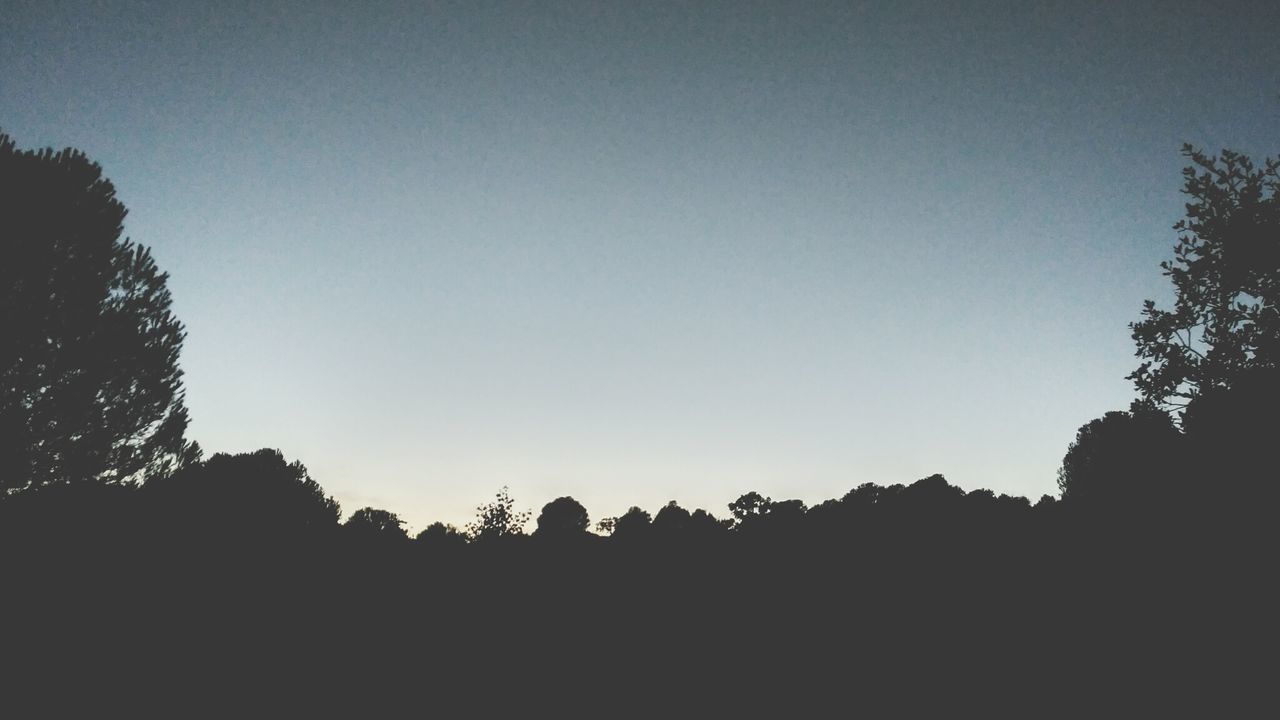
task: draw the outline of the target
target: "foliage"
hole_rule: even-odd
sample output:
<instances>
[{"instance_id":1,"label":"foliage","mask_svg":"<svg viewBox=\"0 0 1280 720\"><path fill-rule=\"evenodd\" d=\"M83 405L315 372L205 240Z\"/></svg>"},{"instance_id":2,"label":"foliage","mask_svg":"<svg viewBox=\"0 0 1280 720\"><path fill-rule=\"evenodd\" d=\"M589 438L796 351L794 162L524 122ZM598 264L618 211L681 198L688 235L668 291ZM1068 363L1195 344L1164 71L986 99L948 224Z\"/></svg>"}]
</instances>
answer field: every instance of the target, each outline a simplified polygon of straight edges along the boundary
<instances>
[{"instance_id":1,"label":"foliage","mask_svg":"<svg viewBox=\"0 0 1280 720\"><path fill-rule=\"evenodd\" d=\"M466 533L472 541L486 541L522 535L524 526L528 521L530 513L526 511L514 511L514 501L509 497L508 488L504 486L497 492L495 501L477 508L477 518L466 526Z\"/></svg>"},{"instance_id":2,"label":"foliage","mask_svg":"<svg viewBox=\"0 0 1280 720\"><path fill-rule=\"evenodd\" d=\"M1174 286L1176 298L1173 310L1158 309L1153 301L1145 301L1142 321L1130 324L1141 364L1130 376L1143 399L1165 409L1182 410L1195 396L1212 388L1232 386L1247 368L1280 368L1280 160L1268 159L1258 168L1245 156L1225 149L1219 157L1210 157L1186 144L1181 151L1193 164L1184 169L1184 193L1192 199L1186 206L1186 217L1173 227L1179 232L1174 261L1160 264Z\"/></svg>"},{"instance_id":3,"label":"foliage","mask_svg":"<svg viewBox=\"0 0 1280 720\"><path fill-rule=\"evenodd\" d=\"M622 515L617 518L614 524L612 536L625 540L634 539L646 536L651 527L651 517L648 512L636 506L632 506Z\"/></svg>"},{"instance_id":4,"label":"foliage","mask_svg":"<svg viewBox=\"0 0 1280 720\"><path fill-rule=\"evenodd\" d=\"M1058 484L1063 501L1079 507L1107 507L1118 510L1132 510L1137 505L1150 502L1179 489L1178 476L1181 435L1168 415L1147 404L1135 403L1129 412L1109 412L1081 427L1063 459L1058 475Z\"/></svg>"},{"instance_id":5,"label":"foliage","mask_svg":"<svg viewBox=\"0 0 1280 720\"><path fill-rule=\"evenodd\" d=\"M654 530L665 536L677 536L687 530L691 521L691 515L689 511L679 506L675 500L671 500L668 504L661 508L653 519Z\"/></svg>"},{"instance_id":6,"label":"foliage","mask_svg":"<svg viewBox=\"0 0 1280 720\"><path fill-rule=\"evenodd\" d=\"M465 534L453 525L436 521L429 525L416 536L414 540L418 546L430 549L441 549L461 547L466 544L467 538Z\"/></svg>"},{"instance_id":7,"label":"foliage","mask_svg":"<svg viewBox=\"0 0 1280 720\"><path fill-rule=\"evenodd\" d=\"M183 327L172 314L166 274L159 272L147 248L119 238L126 211L99 167L77 150L18 151L10 137L0 132L0 338L0 492L84 480L129 484L147 475L165 473L198 456L198 449L183 440L188 420L177 359L184 337Z\"/></svg>"},{"instance_id":8,"label":"foliage","mask_svg":"<svg viewBox=\"0 0 1280 720\"><path fill-rule=\"evenodd\" d=\"M772 500L756 492L752 491L741 496L728 505L738 527L744 525L768 514L772 505Z\"/></svg>"},{"instance_id":9,"label":"foliage","mask_svg":"<svg viewBox=\"0 0 1280 720\"><path fill-rule=\"evenodd\" d=\"M589 516L584 506L573 498L568 496L555 499L543 507L537 521L536 535L544 537L573 537L585 534L589 525Z\"/></svg>"},{"instance_id":10,"label":"foliage","mask_svg":"<svg viewBox=\"0 0 1280 720\"><path fill-rule=\"evenodd\" d=\"M732 519L718 519L703 509L696 509L689 517L688 525L689 533L695 537L702 538L714 537L723 534L731 528L733 523Z\"/></svg>"},{"instance_id":11,"label":"foliage","mask_svg":"<svg viewBox=\"0 0 1280 720\"><path fill-rule=\"evenodd\" d=\"M143 490L157 508L163 508L170 522L207 533L212 527L231 525L241 534L292 534L337 526L341 509L334 499L328 496L300 462L288 463L279 450L262 449L255 452L231 455L219 453L202 462L190 464L171 476L155 478L144 484Z\"/></svg>"},{"instance_id":12,"label":"foliage","mask_svg":"<svg viewBox=\"0 0 1280 720\"><path fill-rule=\"evenodd\" d=\"M344 527L348 533L359 538L368 540L407 541L409 537L403 528L404 522L395 514L385 510L369 507L365 507L354 512L350 518L344 523Z\"/></svg>"}]
</instances>

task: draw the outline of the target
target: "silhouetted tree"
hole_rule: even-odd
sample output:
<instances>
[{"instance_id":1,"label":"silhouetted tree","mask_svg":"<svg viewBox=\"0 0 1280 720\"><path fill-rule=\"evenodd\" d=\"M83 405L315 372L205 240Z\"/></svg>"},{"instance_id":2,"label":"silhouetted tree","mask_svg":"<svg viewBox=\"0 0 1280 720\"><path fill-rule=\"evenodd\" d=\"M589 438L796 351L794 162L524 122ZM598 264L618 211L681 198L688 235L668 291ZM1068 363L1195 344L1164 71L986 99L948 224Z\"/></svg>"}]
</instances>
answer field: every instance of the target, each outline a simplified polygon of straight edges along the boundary
<instances>
[{"instance_id":1,"label":"silhouetted tree","mask_svg":"<svg viewBox=\"0 0 1280 720\"><path fill-rule=\"evenodd\" d=\"M741 496L729 504L730 511L734 518L737 527L745 526L769 513L772 501L756 492L752 491Z\"/></svg>"},{"instance_id":2,"label":"silhouetted tree","mask_svg":"<svg viewBox=\"0 0 1280 720\"><path fill-rule=\"evenodd\" d=\"M794 532L799 530L803 525L806 518L807 509L805 503L797 499L770 502L765 518L770 530L777 532Z\"/></svg>"},{"instance_id":3,"label":"silhouetted tree","mask_svg":"<svg viewBox=\"0 0 1280 720\"><path fill-rule=\"evenodd\" d=\"M467 525L466 531L471 541L487 541L513 537L521 535L529 517L528 511L515 512L514 503L508 493L508 489L504 486L498 492L494 501L477 508L477 518Z\"/></svg>"},{"instance_id":4,"label":"silhouetted tree","mask_svg":"<svg viewBox=\"0 0 1280 720\"><path fill-rule=\"evenodd\" d=\"M734 522L730 519L718 519L704 509L696 509L689 517L687 525L689 536L696 539L705 540L725 535Z\"/></svg>"},{"instance_id":5,"label":"silhouetted tree","mask_svg":"<svg viewBox=\"0 0 1280 720\"><path fill-rule=\"evenodd\" d=\"M883 489L882 487L873 483L865 483L847 492L841 500L842 504L851 507L857 507L868 508L875 505Z\"/></svg>"},{"instance_id":6,"label":"silhouetted tree","mask_svg":"<svg viewBox=\"0 0 1280 720\"><path fill-rule=\"evenodd\" d=\"M906 495L917 503L926 503L938 505L955 505L957 500L965 494L960 488L950 485L942 474L934 474L919 480L906 487Z\"/></svg>"},{"instance_id":7,"label":"silhouetted tree","mask_svg":"<svg viewBox=\"0 0 1280 720\"><path fill-rule=\"evenodd\" d=\"M142 488L151 505L165 523L180 531L184 528L197 529L201 533L229 533L259 537L268 535L283 536L336 528L340 514L338 502L328 496L300 462L287 463L279 450L263 449L255 452L232 455L219 453L202 462L190 464L175 474L151 479Z\"/></svg>"},{"instance_id":8,"label":"silhouetted tree","mask_svg":"<svg viewBox=\"0 0 1280 720\"><path fill-rule=\"evenodd\" d=\"M1174 261L1161 263L1164 274L1172 280L1176 294L1173 311L1158 310L1152 300L1145 301L1142 321L1131 324L1141 366L1129 375L1144 399L1164 409L1183 409L1192 398L1213 388L1232 386L1246 368L1280 368L1280 160L1267 159L1259 169L1247 157L1225 149L1219 157L1208 156L1186 144L1181 151L1193 162L1184 171L1187 217L1173 227L1180 232Z\"/></svg>"},{"instance_id":9,"label":"silhouetted tree","mask_svg":"<svg viewBox=\"0 0 1280 720\"><path fill-rule=\"evenodd\" d=\"M559 497L545 505L537 519L535 534L540 537L561 539L579 537L585 534L589 525L589 517L584 506L571 497Z\"/></svg>"},{"instance_id":10,"label":"silhouetted tree","mask_svg":"<svg viewBox=\"0 0 1280 720\"><path fill-rule=\"evenodd\" d=\"M453 525L440 522L434 522L429 525L416 536L414 541L421 548L431 550L445 550L458 548L463 546L468 542L465 534Z\"/></svg>"},{"instance_id":11,"label":"silhouetted tree","mask_svg":"<svg viewBox=\"0 0 1280 720\"><path fill-rule=\"evenodd\" d=\"M833 540L832 536L846 530L845 525L849 519L848 510L839 499L830 499L815 505L808 510L806 514L809 525L817 532L828 536L829 540Z\"/></svg>"},{"instance_id":12,"label":"silhouetted tree","mask_svg":"<svg viewBox=\"0 0 1280 720\"><path fill-rule=\"evenodd\" d=\"M639 507L633 506L616 519L613 528L612 537L628 541L647 537L651 528L651 515Z\"/></svg>"},{"instance_id":13,"label":"silhouetted tree","mask_svg":"<svg viewBox=\"0 0 1280 720\"><path fill-rule=\"evenodd\" d=\"M959 520L961 509L964 505L965 491L949 484L942 474L934 474L913 483L905 488L898 499L899 505L898 512L906 518L917 531L923 526L932 526L931 531L945 531L945 526L952 525ZM994 506L995 495L987 491Z\"/></svg>"},{"instance_id":14,"label":"silhouetted tree","mask_svg":"<svg viewBox=\"0 0 1280 720\"><path fill-rule=\"evenodd\" d=\"M654 532L663 538L680 538L685 534L691 521L691 514L673 500L660 509L653 519L652 524Z\"/></svg>"},{"instance_id":15,"label":"silhouetted tree","mask_svg":"<svg viewBox=\"0 0 1280 720\"><path fill-rule=\"evenodd\" d=\"M1167 414L1147 404L1135 402L1130 412L1113 411L1082 426L1064 458L1058 473L1058 484L1064 502L1076 508L1136 513L1142 503L1155 504L1182 492L1180 451L1182 437Z\"/></svg>"},{"instance_id":16,"label":"silhouetted tree","mask_svg":"<svg viewBox=\"0 0 1280 720\"><path fill-rule=\"evenodd\" d=\"M147 248L119 238L126 211L98 166L76 150L19 151L9 136L0 132L0 339L0 493L46 484L90 480L112 483L130 483L148 474L166 472L198 456L198 449L183 440L188 419L177 360L185 332L172 313L166 275L158 270Z\"/></svg>"},{"instance_id":17,"label":"silhouetted tree","mask_svg":"<svg viewBox=\"0 0 1280 720\"><path fill-rule=\"evenodd\" d=\"M385 510L367 507L356 510L343 526L346 533L359 541L368 542L400 542L408 540L408 535L403 528L404 522L395 514Z\"/></svg>"}]
</instances>

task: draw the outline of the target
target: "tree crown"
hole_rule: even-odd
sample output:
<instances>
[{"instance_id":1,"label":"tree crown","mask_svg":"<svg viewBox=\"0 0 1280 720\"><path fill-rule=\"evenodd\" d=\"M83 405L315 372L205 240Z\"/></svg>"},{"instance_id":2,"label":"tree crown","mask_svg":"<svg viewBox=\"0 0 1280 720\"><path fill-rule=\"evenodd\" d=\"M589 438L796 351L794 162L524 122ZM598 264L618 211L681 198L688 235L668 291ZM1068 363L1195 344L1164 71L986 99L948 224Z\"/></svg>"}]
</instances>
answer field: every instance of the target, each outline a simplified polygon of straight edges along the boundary
<instances>
[{"instance_id":1,"label":"tree crown","mask_svg":"<svg viewBox=\"0 0 1280 720\"><path fill-rule=\"evenodd\" d=\"M1184 193L1190 197L1184 218L1173 227L1179 232L1174 259L1160 265L1175 287L1176 299L1172 310L1159 309L1151 299L1144 303L1141 321L1130 324L1141 365L1129 375L1144 400L1166 410L1181 411L1195 396L1211 388L1229 388L1246 369L1280 367L1280 159L1266 159L1259 168L1246 156L1226 149L1216 158L1185 144L1181 151L1193 163L1184 169Z\"/></svg>"},{"instance_id":2,"label":"tree crown","mask_svg":"<svg viewBox=\"0 0 1280 720\"><path fill-rule=\"evenodd\" d=\"M196 449L183 439L188 420L177 358L186 334L172 312L167 275L159 271L148 249L121 237L126 210L99 166L74 149L19 151L10 137L0 132L0 338L0 435L0 491L15 491L43 485L89 480L127 485L143 477L170 471L196 456Z\"/></svg>"}]
</instances>

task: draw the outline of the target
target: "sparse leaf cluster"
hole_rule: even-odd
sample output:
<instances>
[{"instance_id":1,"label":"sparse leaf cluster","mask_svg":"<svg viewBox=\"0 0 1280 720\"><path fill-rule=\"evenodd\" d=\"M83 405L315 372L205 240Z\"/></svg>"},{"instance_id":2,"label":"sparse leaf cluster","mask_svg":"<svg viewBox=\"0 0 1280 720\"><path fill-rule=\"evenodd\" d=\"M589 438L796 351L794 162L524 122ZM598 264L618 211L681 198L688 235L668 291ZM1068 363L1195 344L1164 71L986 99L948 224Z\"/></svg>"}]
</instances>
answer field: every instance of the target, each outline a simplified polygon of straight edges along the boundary
<instances>
[{"instance_id":1,"label":"sparse leaf cluster","mask_svg":"<svg viewBox=\"0 0 1280 720\"><path fill-rule=\"evenodd\" d=\"M520 535L530 516L529 511L515 511L514 500L509 496L508 488L504 486L498 492L494 501L477 508L477 518L466 526L466 534L473 542L495 540Z\"/></svg>"}]
</instances>

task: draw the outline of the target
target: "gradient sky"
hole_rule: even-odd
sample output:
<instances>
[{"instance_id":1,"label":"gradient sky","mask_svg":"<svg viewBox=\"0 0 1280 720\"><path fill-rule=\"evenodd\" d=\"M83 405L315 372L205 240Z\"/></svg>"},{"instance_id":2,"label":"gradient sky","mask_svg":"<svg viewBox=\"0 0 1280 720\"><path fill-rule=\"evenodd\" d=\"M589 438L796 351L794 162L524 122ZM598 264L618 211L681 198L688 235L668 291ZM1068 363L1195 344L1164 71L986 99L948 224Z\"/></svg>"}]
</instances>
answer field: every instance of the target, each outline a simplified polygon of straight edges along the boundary
<instances>
[{"instance_id":1,"label":"gradient sky","mask_svg":"<svg viewBox=\"0 0 1280 720\"><path fill-rule=\"evenodd\" d=\"M525 509L569 493L598 519L637 504L653 512L668 500L726 515L726 504L747 490L814 503L864 483L908 482L939 471L958 486L1031 496L1056 492L1055 471L1078 426L1132 400L1133 347L1128 328L1144 298L1171 298L1157 264L1170 256L1182 207L1179 144L1237 149L1258 157L1280 153L1280 8L1273 2L769 2L61 3L6 0L0 16L0 125L21 147L76 146L101 163L130 212L125 233L155 250L189 334L182 357L193 436L209 452L275 447L303 463L348 512L369 504L398 512L416 531L435 519L462 524L504 484Z\"/></svg>"}]
</instances>

